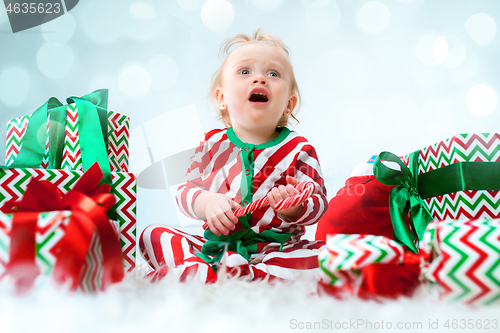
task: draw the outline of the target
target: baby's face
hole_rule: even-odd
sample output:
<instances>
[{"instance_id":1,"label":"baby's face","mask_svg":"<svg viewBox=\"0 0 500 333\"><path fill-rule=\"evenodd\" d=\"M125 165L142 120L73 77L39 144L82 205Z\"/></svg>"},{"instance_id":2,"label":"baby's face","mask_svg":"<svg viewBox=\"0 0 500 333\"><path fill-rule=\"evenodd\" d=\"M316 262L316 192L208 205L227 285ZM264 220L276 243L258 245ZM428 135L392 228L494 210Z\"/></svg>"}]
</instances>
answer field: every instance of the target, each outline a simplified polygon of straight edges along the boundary
<instances>
[{"instance_id":1,"label":"baby's face","mask_svg":"<svg viewBox=\"0 0 500 333\"><path fill-rule=\"evenodd\" d=\"M260 42L241 45L231 52L224 67L222 87L217 88L216 97L219 105L226 104L233 127L244 126L249 129L257 127L268 126L274 129L283 114L289 108L294 109L297 97L291 93L292 77L292 67L285 53L276 47Z\"/></svg>"}]
</instances>

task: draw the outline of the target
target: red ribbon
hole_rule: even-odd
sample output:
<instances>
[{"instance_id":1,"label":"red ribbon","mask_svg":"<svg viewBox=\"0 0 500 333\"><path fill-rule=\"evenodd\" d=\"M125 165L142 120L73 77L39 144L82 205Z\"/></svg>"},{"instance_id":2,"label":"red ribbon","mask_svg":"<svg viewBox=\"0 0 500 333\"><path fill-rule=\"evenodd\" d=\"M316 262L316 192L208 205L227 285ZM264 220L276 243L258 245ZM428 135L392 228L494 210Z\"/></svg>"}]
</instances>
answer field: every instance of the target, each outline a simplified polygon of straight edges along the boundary
<instances>
[{"instance_id":1,"label":"red ribbon","mask_svg":"<svg viewBox=\"0 0 500 333\"><path fill-rule=\"evenodd\" d=\"M14 277L17 292L26 292L32 288L39 271L35 264L36 250L35 234L39 212L48 211L71 210L72 214L64 236L59 242L54 250L56 259L53 275L54 279L61 283L70 281L72 290L75 290L78 286L83 265L85 262L94 230L96 227L100 238L103 261L103 269L102 290L110 284L122 281L124 274L120 243L106 213L115 203L115 197L109 193L111 187L107 184L98 185L104 175L96 162L87 171L77 182L72 190L65 195L52 183L33 178L28 185L22 199L16 202L9 201L0 209L5 213L14 213L11 232L10 259L6 272Z\"/></svg>"}]
</instances>

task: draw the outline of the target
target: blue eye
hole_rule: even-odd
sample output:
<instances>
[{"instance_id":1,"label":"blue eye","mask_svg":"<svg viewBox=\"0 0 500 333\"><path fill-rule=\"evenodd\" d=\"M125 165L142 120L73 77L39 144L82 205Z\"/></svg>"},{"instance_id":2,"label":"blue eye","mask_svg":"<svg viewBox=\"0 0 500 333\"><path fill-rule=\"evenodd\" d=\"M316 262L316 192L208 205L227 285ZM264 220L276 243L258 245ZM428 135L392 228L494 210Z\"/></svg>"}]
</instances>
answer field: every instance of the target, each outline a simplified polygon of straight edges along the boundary
<instances>
[{"instance_id":1,"label":"blue eye","mask_svg":"<svg viewBox=\"0 0 500 333\"><path fill-rule=\"evenodd\" d=\"M279 77L279 74L277 72L273 71L269 73L268 72L268 76Z\"/></svg>"},{"instance_id":2,"label":"blue eye","mask_svg":"<svg viewBox=\"0 0 500 333\"><path fill-rule=\"evenodd\" d=\"M247 70L245 69L244 69L240 71L240 75L241 74L247 75L251 73Z\"/></svg>"}]
</instances>

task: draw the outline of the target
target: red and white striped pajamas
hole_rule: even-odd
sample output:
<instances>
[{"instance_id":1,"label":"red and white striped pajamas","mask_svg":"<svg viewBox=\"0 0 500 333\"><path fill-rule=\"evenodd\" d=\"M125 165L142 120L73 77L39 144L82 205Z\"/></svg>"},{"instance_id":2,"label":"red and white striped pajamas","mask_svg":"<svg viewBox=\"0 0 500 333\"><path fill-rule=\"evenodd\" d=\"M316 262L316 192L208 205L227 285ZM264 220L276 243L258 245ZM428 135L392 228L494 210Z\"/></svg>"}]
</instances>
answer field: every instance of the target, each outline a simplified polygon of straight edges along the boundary
<instances>
[{"instance_id":1,"label":"red and white striped pajamas","mask_svg":"<svg viewBox=\"0 0 500 333\"><path fill-rule=\"evenodd\" d=\"M176 198L181 211L189 217L197 219L192 206L197 196L204 191L208 191L225 194L238 203L245 205L264 197L274 187L287 184L286 179L287 175L297 178L299 182L309 181L314 183L316 192L303 204L303 210L296 220L291 222L285 220L270 207L260 209L240 218L235 230L230 232L230 240L242 244L251 244L246 247L248 254L247 259L241 251L226 251L222 257L222 264L230 275L246 276L250 279L261 279L266 277L293 280L300 275L316 276L318 272L317 250L325 243L321 241L309 241L300 239L305 232L305 226L315 224L325 212L327 207L326 191L315 149L302 137L287 128L279 128L280 134L272 141L259 145L247 144L238 139L230 128L213 130L205 134L203 139L192 158L192 163L187 173L187 180L179 186ZM190 235L176 229L158 225L152 225L145 229L140 238L139 243L143 256L156 271L168 266L168 272L183 280L190 276L202 282L215 282L218 276L210 265L195 254L202 252L202 246L208 241L204 237ZM204 236L214 240L213 234L207 229Z\"/></svg>"}]
</instances>

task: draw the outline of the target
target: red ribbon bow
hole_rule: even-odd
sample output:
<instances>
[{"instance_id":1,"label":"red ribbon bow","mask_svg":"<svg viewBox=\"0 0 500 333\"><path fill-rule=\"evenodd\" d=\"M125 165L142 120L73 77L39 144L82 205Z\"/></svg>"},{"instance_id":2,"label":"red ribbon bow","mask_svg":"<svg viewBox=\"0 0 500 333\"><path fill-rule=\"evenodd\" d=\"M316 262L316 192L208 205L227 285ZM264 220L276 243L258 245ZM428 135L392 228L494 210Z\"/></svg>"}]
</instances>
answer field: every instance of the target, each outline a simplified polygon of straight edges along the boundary
<instances>
[{"instance_id":1,"label":"red ribbon bow","mask_svg":"<svg viewBox=\"0 0 500 333\"><path fill-rule=\"evenodd\" d=\"M36 251L35 234L39 212L50 211L71 210L72 214L64 236L58 243L54 249L56 262L53 273L53 278L60 283L71 281L71 290L77 290L83 265L86 259L95 226L100 237L103 260L103 267L102 290L110 284L122 281L124 274L120 243L106 213L114 205L116 200L110 192L111 188L108 184L99 184L104 175L96 162L82 176L71 191L64 195L56 186L50 182L33 178L28 185L22 199L16 202L9 201L0 209L5 213L14 213L12 221L10 253L10 260L5 273L11 275L14 279L17 292L25 292L32 289L35 279L39 274L39 270L35 263Z\"/></svg>"}]
</instances>

